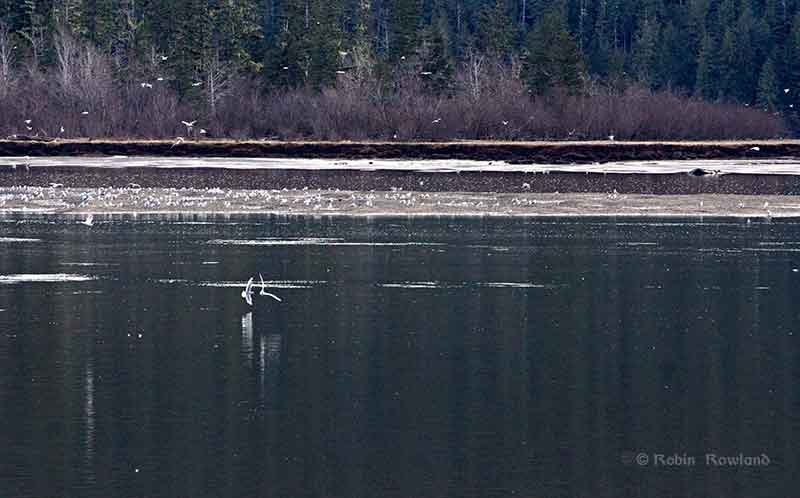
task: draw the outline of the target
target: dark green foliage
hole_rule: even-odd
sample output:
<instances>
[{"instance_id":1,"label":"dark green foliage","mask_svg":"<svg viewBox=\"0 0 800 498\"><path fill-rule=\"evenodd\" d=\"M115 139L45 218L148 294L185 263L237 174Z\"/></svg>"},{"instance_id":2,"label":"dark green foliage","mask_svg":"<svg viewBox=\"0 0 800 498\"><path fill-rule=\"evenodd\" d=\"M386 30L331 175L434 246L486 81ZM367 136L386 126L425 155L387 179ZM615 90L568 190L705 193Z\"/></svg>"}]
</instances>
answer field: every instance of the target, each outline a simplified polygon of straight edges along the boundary
<instances>
[{"instance_id":1,"label":"dark green foliage","mask_svg":"<svg viewBox=\"0 0 800 498\"><path fill-rule=\"evenodd\" d=\"M776 109L778 104L778 97L779 91L777 86L774 65L770 58L763 65L758 83L757 103L763 110L772 111Z\"/></svg>"},{"instance_id":2,"label":"dark green foliage","mask_svg":"<svg viewBox=\"0 0 800 498\"><path fill-rule=\"evenodd\" d=\"M633 60L634 66L634 73L639 80L650 85L655 86L660 69L659 64L661 60L659 50L661 42L661 35L658 23L654 19L644 18L636 42Z\"/></svg>"},{"instance_id":3,"label":"dark green foliage","mask_svg":"<svg viewBox=\"0 0 800 498\"><path fill-rule=\"evenodd\" d=\"M710 100L716 99L718 95L718 75L717 50L714 42L710 35L706 33L701 42L697 65L697 71L695 81L695 94L703 98Z\"/></svg>"},{"instance_id":4,"label":"dark green foliage","mask_svg":"<svg viewBox=\"0 0 800 498\"><path fill-rule=\"evenodd\" d=\"M485 52L502 57L506 57L511 54L514 48L516 36L516 26L510 14L510 9L507 0L495 0L493 4L486 5L480 13L477 34L478 48Z\"/></svg>"},{"instance_id":5,"label":"dark green foliage","mask_svg":"<svg viewBox=\"0 0 800 498\"><path fill-rule=\"evenodd\" d=\"M9 28L18 47L16 64L54 65L53 35L64 29L83 42L91 43L112 60L115 80L123 82L141 78L161 77L190 101L208 100L208 89L192 84L210 77L226 81L234 77L254 77L268 87L332 86L351 70L383 79L382 85L414 65L425 75L424 86L433 93L446 94L458 84L452 80L457 67L477 53L508 64L525 57L524 76L531 89L539 94L557 85L578 91L587 79L622 89L633 79L655 90L669 89L710 99L754 105L758 102L794 116L794 100L800 93L800 0L221 0L0 0L0 21ZM766 86L793 90L771 95Z\"/></svg>"},{"instance_id":6,"label":"dark green foliage","mask_svg":"<svg viewBox=\"0 0 800 498\"><path fill-rule=\"evenodd\" d=\"M440 19L432 25L425 28L422 33L420 47L418 51L422 80L427 88L434 93L438 94L447 93L452 83L454 68L449 50L449 44L444 20Z\"/></svg>"},{"instance_id":7,"label":"dark green foliage","mask_svg":"<svg viewBox=\"0 0 800 498\"><path fill-rule=\"evenodd\" d=\"M341 11L336 8L334 4L321 0L305 0L286 4L284 15L277 22L279 33L270 36L263 68L269 84L278 86L291 87L308 85L318 88L334 83L339 66L339 51L341 47L342 35L339 23Z\"/></svg>"},{"instance_id":8,"label":"dark green foliage","mask_svg":"<svg viewBox=\"0 0 800 498\"><path fill-rule=\"evenodd\" d=\"M527 37L526 46L527 52L523 71L526 82L531 90L537 94L545 93L548 89L559 88L574 91L580 87L584 70L584 63L576 42L567 30L562 14L552 9L538 21Z\"/></svg>"},{"instance_id":9,"label":"dark green foliage","mask_svg":"<svg viewBox=\"0 0 800 498\"><path fill-rule=\"evenodd\" d=\"M420 0L395 0L390 2L388 7L390 20L391 21L389 47L389 56L391 60L396 60L402 57L407 57L413 54L417 45L419 31L421 26L422 5Z\"/></svg>"}]
</instances>

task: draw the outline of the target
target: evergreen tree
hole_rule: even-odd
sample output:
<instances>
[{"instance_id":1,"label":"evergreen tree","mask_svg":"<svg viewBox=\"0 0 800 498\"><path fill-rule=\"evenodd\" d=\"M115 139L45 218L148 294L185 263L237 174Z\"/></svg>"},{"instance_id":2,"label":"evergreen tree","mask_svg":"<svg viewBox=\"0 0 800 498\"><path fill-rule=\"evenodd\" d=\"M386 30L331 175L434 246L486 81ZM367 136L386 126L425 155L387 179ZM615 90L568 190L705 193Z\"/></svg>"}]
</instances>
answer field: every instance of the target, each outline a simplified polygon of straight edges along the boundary
<instances>
[{"instance_id":1,"label":"evergreen tree","mask_svg":"<svg viewBox=\"0 0 800 498\"><path fill-rule=\"evenodd\" d=\"M417 47L418 35L420 29L421 13L421 5L420 0L396 0L391 4L390 19L390 26L389 58L394 61L412 55Z\"/></svg>"},{"instance_id":2,"label":"evergreen tree","mask_svg":"<svg viewBox=\"0 0 800 498\"><path fill-rule=\"evenodd\" d=\"M436 19L433 25L426 27L422 35L422 41L418 53L421 69L421 75L426 86L429 90L437 94L446 93L451 87L454 68L449 52L449 45L446 32L446 26L443 19Z\"/></svg>"},{"instance_id":3,"label":"evergreen tree","mask_svg":"<svg viewBox=\"0 0 800 498\"><path fill-rule=\"evenodd\" d=\"M634 70L638 79L652 86L657 83L658 66L660 58L658 49L660 45L660 32L657 23L645 18L641 27L635 44L634 61Z\"/></svg>"},{"instance_id":4,"label":"evergreen tree","mask_svg":"<svg viewBox=\"0 0 800 498\"><path fill-rule=\"evenodd\" d=\"M584 68L584 63L576 42L567 30L562 13L552 9L539 20L529 34L526 42L527 54L523 71L527 84L534 93L541 94L552 88L563 88L575 92L581 85Z\"/></svg>"},{"instance_id":5,"label":"evergreen tree","mask_svg":"<svg viewBox=\"0 0 800 498\"><path fill-rule=\"evenodd\" d=\"M619 21L618 14L619 8L617 0L599 0L596 9L593 35L589 44L588 64L590 72L608 77L613 75L619 68L619 64L613 62L618 57L619 41Z\"/></svg>"},{"instance_id":6,"label":"evergreen tree","mask_svg":"<svg viewBox=\"0 0 800 498\"><path fill-rule=\"evenodd\" d=\"M762 67L758 83L757 101L757 105L768 111L772 111L776 109L778 104L778 91L773 61L769 58Z\"/></svg>"},{"instance_id":7,"label":"evergreen tree","mask_svg":"<svg viewBox=\"0 0 800 498\"><path fill-rule=\"evenodd\" d=\"M721 95L733 95L735 86L736 73L738 69L734 63L736 55L733 28L727 28L724 33L722 39L717 55L718 59L718 78L719 76L718 90Z\"/></svg>"},{"instance_id":8,"label":"evergreen tree","mask_svg":"<svg viewBox=\"0 0 800 498\"><path fill-rule=\"evenodd\" d=\"M710 35L706 33L702 40L700 51L698 57L697 68L697 72L695 80L695 94L703 98L711 100L716 99L718 95L717 64L716 63L716 49L713 41Z\"/></svg>"},{"instance_id":9,"label":"evergreen tree","mask_svg":"<svg viewBox=\"0 0 800 498\"><path fill-rule=\"evenodd\" d=\"M479 18L477 41L478 41L478 48L483 51L501 57L506 57L511 54L514 47L514 41L516 36L515 23L511 20L510 11L507 0L495 0L494 2L484 7Z\"/></svg>"},{"instance_id":10,"label":"evergreen tree","mask_svg":"<svg viewBox=\"0 0 800 498\"><path fill-rule=\"evenodd\" d=\"M52 13L54 23L58 26L66 29L74 35L84 35L87 31L87 26L90 22L91 11L85 17L83 10L84 6L82 0L63 0L54 5ZM25 2L30 5L32 2Z\"/></svg>"},{"instance_id":11,"label":"evergreen tree","mask_svg":"<svg viewBox=\"0 0 800 498\"><path fill-rule=\"evenodd\" d=\"M800 93L800 13L795 15L791 28L789 40L787 41L786 60L787 67L786 68L784 82L786 87L792 88L796 92Z\"/></svg>"},{"instance_id":12,"label":"evergreen tree","mask_svg":"<svg viewBox=\"0 0 800 498\"><path fill-rule=\"evenodd\" d=\"M752 11L746 4L742 10L736 25L734 40L734 66L738 66L738 70L730 75L730 95L739 101L745 103L752 103L755 97L755 89L758 79L758 73L757 54L755 48L755 43L757 39L757 28Z\"/></svg>"},{"instance_id":13,"label":"evergreen tree","mask_svg":"<svg viewBox=\"0 0 800 498\"><path fill-rule=\"evenodd\" d=\"M306 0L288 5L283 22L284 26L278 37L278 41L271 53L266 72L272 84L289 86L310 85L316 87L332 84L335 80L338 63L338 54L341 47L341 31L338 24L338 11L330 4L321 0Z\"/></svg>"},{"instance_id":14,"label":"evergreen tree","mask_svg":"<svg viewBox=\"0 0 800 498\"><path fill-rule=\"evenodd\" d=\"M449 88L453 69L478 50L512 62L517 56L527 57L524 76L537 93L555 85L577 88L584 73L613 87L634 78L654 88L668 87L714 100L722 98L751 104L757 100L764 74L764 61L771 58L774 83L780 88L800 88L800 0L290 0L0 0L0 21L9 27L18 49L16 63L38 65L44 71L55 62L52 41L57 30L64 29L111 57L118 82L143 77L163 77L190 102L209 101L209 90L197 81L262 73L267 85L324 87L337 84L337 72L357 70L373 78L388 78L400 66L425 73L430 91L442 92ZM795 95L795 90L777 95L777 106L785 113Z\"/></svg>"}]
</instances>

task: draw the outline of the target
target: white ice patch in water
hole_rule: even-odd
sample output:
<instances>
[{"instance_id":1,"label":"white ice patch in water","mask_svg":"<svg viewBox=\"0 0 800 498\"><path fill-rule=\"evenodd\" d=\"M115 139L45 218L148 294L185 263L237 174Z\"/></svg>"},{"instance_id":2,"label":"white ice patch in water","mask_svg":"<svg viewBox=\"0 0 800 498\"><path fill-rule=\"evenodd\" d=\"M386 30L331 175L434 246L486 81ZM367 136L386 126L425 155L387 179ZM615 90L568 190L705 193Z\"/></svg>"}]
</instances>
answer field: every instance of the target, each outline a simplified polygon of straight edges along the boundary
<instances>
[{"instance_id":1,"label":"white ice patch in water","mask_svg":"<svg viewBox=\"0 0 800 498\"><path fill-rule=\"evenodd\" d=\"M541 288L554 287L551 285L539 284L524 282L477 282L476 285L481 287L500 288Z\"/></svg>"},{"instance_id":2,"label":"white ice patch in water","mask_svg":"<svg viewBox=\"0 0 800 498\"><path fill-rule=\"evenodd\" d=\"M344 239L336 238L289 238L285 239L275 238L268 238L264 239L216 239L208 241L208 244L217 245L259 245L272 246L295 245L330 245L336 242L342 242Z\"/></svg>"},{"instance_id":3,"label":"white ice patch in water","mask_svg":"<svg viewBox=\"0 0 800 498\"><path fill-rule=\"evenodd\" d=\"M229 288L238 288L245 287L247 281L192 281L185 279L151 279L151 281L160 284L168 284L173 285L177 284L184 285L196 285L202 287ZM327 281L295 280L297 281L265 281L267 288L278 289L303 289L312 288L313 286L327 283ZM254 287L260 288L260 283L255 283Z\"/></svg>"},{"instance_id":4,"label":"white ice patch in water","mask_svg":"<svg viewBox=\"0 0 800 498\"><path fill-rule=\"evenodd\" d=\"M768 248L770 247L762 247L752 248L748 247L742 249L742 251L755 252L779 253L782 252L800 252L800 248L782 247Z\"/></svg>"},{"instance_id":5,"label":"white ice patch in water","mask_svg":"<svg viewBox=\"0 0 800 498\"><path fill-rule=\"evenodd\" d=\"M4 237L0 237L0 243L35 243L43 241L41 239L33 238L22 238Z\"/></svg>"},{"instance_id":6,"label":"white ice patch in water","mask_svg":"<svg viewBox=\"0 0 800 498\"><path fill-rule=\"evenodd\" d=\"M306 280L284 281L269 281L265 280L266 287L274 289L306 289L314 287L316 285L326 284L327 281ZM214 287L221 288L244 287L247 282L225 281L209 282L199 282L197 285L204 287ZM260 287L260 282L253 285L256 287Z\"/></svg>"},{"instance_id":7,"label":"white ice patch in water","mask_svg":"<svg viewBox=\"0 0 800 498\"><path fill-rule=\"evenodd\" d=\"M399 283L386 283L379 284L378 283L379 287L390 288L419 289L433 289L446 288L450 287L450 285L437 282L401 282Z\"/></svg>"},{"instance_id":8,"label":"white ice patch in water","mask_svg":"<svg viewBox=\"0 0 800 498\"><path fill-rule=\"evenodd\" d=\"M76 266L89 267L112 266L118 266L118 264L106 263L84 262L64 262L59 264L62 266Z\"/></svg>"},{"instance_id":9,"label":"white ice patch in water","mask_svg":"<svg viewBox=\"0 0 800 498\"><path fill-rule=\"evenodd\" d=\"M558 205L563 203L567 201L563 200L549 200L533 199L531 202L534 204L542 204L544 205L549 204L553 204Z\"/></svg>"},{"instance_id":10,"label":"white ice patch in water","mask_svg":"<svg viewBox=\"0 0 800 498\"><path fill-rule=\"evenodd\" d=\"M423 242L346 242L342 239L326 238L303 238L299 239L216 239L208 241L207 244L220 245L270 246L376 246L441 246L446 244L441 243Z\"/></svg>"},{"instance_id":11,"label":"white ice patch in water","mask_svg":"<svg viewBox=\"0 0 800 498\"><path fill-rule=\"evenodd\" d=\"M451 282L419 281L409 281L407 282L402 282L382 283L378 284L379 287L390 288L419 289L453 289L471 287L502 288L550 288L554 285L539 284L528 282Z\"/></svg>"},{"instance_id":12,"label":"white ice patch in water","mask_svg":"<svg viewBox=\"0 0 800 498\"><path fill-rule=\"evenodd\" d=\"M87 275L71 274L15 274L11 275L0 275L0 284L31 283L50 283L73 282L82 282L94 280L97 278L95 277Z\"/></svg>"}]
</instances>

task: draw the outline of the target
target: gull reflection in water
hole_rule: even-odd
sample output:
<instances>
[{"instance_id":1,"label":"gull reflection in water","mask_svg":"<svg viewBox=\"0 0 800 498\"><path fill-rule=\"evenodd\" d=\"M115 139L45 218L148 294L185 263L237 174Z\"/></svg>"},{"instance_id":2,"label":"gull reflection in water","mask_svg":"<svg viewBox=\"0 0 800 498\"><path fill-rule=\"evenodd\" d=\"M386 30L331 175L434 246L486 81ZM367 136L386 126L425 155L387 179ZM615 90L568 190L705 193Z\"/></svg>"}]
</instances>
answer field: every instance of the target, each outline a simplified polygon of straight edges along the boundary
<instances>
[{"instance_id":1,"label":"gull reflection in water","mask_svg":"<svg viewBox=\"0 0 800 498\"><path fill-rule=\"evenodd\" d=\"M266 393L273 390L277 383L282 346L282 334L272 333L267 334L259 333L257 339L258 343L257 358L253 358L256 352L256 343L254 339L254 327L253 312L249 312L241 316L241 350L243 365L247 368L257 368L260 387L261 402L266 403Z\"/></svg>"},{"instance_id":2,"label":"gull reflection in water","mask_svg":"<svg viewBox=\"0 0 800 498\"><path fill-rule=\"evenodd\" d=\"M266 400L267 383L271 391L277 383L281 351L282 339L281 334L265 334L260 337L259 350L259 361L261 394L262 400Z\"/></svg>"},{"instance_id":3,"label":"gull reflection in water","mask_svg":"<svg viewBox=\"0 0 800 498\"><path fill-rule=\"evenodd\" d=\"M91 466L91 462L94 454L95 438L95 404L94 402L95 388L93 367L90 361L86 367L84 374L84 407L85 430L86 463Z\"/></svg>"},{"instance_id":4,"label":"gull reflection in water","mask_svg":"<svg viewBox=\"0 0 800 498\"><path fill-rule=\"evenodd\" d=\"M241 323L241 350L243 355L250 364L253 358L253 348L254 344L253 339L253 315L251 311L242 316Z\"/></svg>"}]
</instances>

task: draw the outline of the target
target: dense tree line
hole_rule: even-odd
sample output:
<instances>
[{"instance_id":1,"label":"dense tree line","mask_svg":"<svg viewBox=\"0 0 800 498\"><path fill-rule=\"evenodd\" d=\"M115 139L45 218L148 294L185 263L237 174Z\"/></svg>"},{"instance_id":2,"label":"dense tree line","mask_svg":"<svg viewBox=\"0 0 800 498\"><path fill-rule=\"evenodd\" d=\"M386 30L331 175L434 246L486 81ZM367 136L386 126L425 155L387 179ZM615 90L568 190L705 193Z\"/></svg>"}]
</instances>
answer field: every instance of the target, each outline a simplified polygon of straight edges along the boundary
<instances>
[{"instance_id":1,"label":"dense tree line","mask_svg":"<svg viewBox=\"0 0 800 498\"><path fill-rule=\"evenodd\" d=\"M624 95L634 88L660 95L674 94L760 109L793 123L800 121L794 102L800 93L800 11L795 0L203 0L0 0L0 99L23 80L30 89L34 72L52 74L61 84L52 94L70 94L86 108L103 93L125 96L121 105L183 107L217 120L229 95L242 99L243 81L258 88L261 95L316 90L316 100L326 89L359 87L365 98L378 99L405 89L439 98L476 98L496 83L490 79L499 64L507 80L518 80L531 98L561 96L560 103L611 94ZM151 93L148 97L134 96L135 91Z\"/></svg>"}]
</instances>

